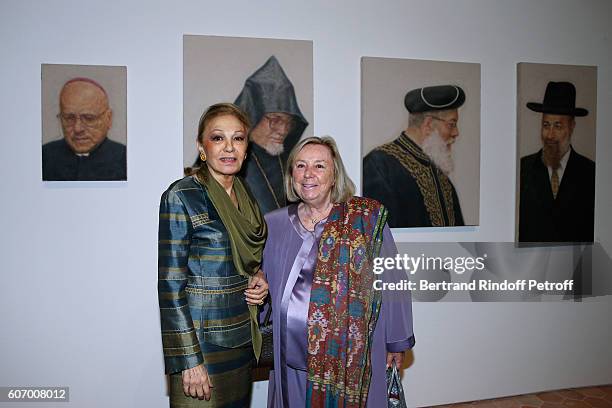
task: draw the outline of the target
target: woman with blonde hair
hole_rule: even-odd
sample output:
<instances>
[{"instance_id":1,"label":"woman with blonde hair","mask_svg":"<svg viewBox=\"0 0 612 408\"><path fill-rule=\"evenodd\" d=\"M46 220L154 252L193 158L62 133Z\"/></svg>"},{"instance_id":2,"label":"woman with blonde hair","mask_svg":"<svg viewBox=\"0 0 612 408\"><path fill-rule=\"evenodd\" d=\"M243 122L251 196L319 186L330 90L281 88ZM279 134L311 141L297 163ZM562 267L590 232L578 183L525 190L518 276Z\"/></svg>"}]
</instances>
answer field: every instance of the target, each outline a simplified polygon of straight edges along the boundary
<instances>
[{"instance_id":1,"label":"woman with blonde hair","mask_svg":"<svg viewBox=\"0 0 612 408\"><path fill-rule=\"evenodd\" d=\"M397 300L373 289L375 276L372 270L373 258L380 256L394 257L397 252L386 220L387 210L374 200L353 196L355 186L347 175L335 142L331 137L311 137L300 141L289 155L286 177L287 198L295 204L266 214L269 236L264 249L263 269L269 282L273 309L274 368L270 375L268 401L271 408L309 407L387 407L385 367L394 363L401 367L404 350L413 346L410 294L406 293Z\"/></svg>"}]
</instances>

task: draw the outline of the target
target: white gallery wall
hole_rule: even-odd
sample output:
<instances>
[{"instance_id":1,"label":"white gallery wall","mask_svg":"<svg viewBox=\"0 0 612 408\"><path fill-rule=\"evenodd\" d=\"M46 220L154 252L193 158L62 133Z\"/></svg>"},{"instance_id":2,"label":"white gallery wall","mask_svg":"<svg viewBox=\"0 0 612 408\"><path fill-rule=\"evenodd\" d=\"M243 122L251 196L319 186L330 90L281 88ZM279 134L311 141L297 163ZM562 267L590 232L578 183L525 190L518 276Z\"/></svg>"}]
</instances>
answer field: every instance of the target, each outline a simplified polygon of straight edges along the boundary
<instances>
[{"instance_id":1,"label":"white gallery wall","mask_svg":"<svg viewBox=\"0 0 612 408\"><path fill-rule=\"evenodd\" d=\"M0 0L0 153L1 187L0 386L70 386L70 407L167 407L156 292L157 262L157 214L160 195L182 173L182 35L191 34L313 40L314 46L314 133L335 135L352 178L360 184L360 57L367 56L472 62L481 63L481 117L480 226L449 230L417 229L395 234L398 241L514 241L516 155L516 62L598 65L596 238L612 254L612 131L612 1L517 0L273 1L134 1ZM404 373L404 384L410 406L424 406L573 386L612 383L611 297L573 303L419 303L414 306L416 344L413 363ZM41 183L41 63L127 66L128 182ZM255 384L253 407L264 406L267 382Z\"/></svg>"}]
</instances>

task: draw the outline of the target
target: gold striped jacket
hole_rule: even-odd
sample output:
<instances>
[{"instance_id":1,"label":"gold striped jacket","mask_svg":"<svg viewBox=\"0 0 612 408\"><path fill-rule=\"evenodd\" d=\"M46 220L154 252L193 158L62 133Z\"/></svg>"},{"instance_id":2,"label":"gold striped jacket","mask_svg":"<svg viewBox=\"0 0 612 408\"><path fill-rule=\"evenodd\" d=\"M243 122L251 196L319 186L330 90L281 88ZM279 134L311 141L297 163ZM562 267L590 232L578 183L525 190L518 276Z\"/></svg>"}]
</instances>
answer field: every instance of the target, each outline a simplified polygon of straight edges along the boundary
<instances>
[{"instance_id":1,"label":"gold striped jacket","mask_svg":"<svg viewBox=\"0 0 612 408\"><path fill-rule=\"evenodd\" d=\"M201 351L203 342L230 348L243 346L251 341L250 315L243 293L247 286L247 278L240 276L234 267L228 233L213 205L204 186L190 176L174 182L162 195L159 216L158 267L158 290L162 337L166 373L175 373L195 366L205 361Z\"/></svg>"}]
</instances>

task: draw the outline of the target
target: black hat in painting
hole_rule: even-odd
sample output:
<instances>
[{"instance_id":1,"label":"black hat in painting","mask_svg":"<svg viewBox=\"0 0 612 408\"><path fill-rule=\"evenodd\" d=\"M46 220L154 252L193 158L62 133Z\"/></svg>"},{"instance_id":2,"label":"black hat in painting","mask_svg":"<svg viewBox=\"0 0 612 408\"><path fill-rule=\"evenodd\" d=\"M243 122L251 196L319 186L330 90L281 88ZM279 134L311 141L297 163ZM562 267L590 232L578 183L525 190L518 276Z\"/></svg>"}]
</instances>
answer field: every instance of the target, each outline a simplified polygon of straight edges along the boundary
<instances>
[{"instance_id":1,"label":"black hat in painting","mask_svg":"<svg viewBox=\"0 0 612 408\"><path fill-rule=\"evenodd\" d=\"M430 111L456 109L463 105L465 101L465 93L461 87L454 85L441 85L419 88L409 91L406 95L404 101L405 106L410 113L418 113Z\"/></svg>"},{"instance_id":2,"label":"black hat in painting","mask_svg":"<svg viewBox=\"0 0 612 408\"><path fill-rule=\"evenodd\" d=\"M575 106L576 92L575 86L569 82L554 82L552 81L547 84L543 103L529 102L525 105L532 111L550 114L564 115L581 117L588 115L588 110L586 109Z\"/></svg>"}]
</instances>

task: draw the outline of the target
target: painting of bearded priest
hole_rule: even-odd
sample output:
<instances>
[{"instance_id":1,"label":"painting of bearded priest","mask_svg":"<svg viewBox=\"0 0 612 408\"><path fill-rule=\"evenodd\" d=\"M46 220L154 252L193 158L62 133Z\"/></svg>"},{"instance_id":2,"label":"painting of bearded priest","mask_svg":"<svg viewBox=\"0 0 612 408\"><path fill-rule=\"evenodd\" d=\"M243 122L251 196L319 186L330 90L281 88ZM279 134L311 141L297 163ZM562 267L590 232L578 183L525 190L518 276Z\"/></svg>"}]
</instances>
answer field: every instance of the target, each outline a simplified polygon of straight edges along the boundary
<instances>
[{"instance_id":1,"label":"painting of bearded priest","mask_svg":"<svg viewBox=\"0 0 612 408\"><path fill-rule=\"evenodd\" d=\"M379 200L389 211L389 224L391 228L472 226L479 224L480 160L480 65L473 63L448 62L364 57L362 61L362 195Z\"/></svg>"}]
</instances>

